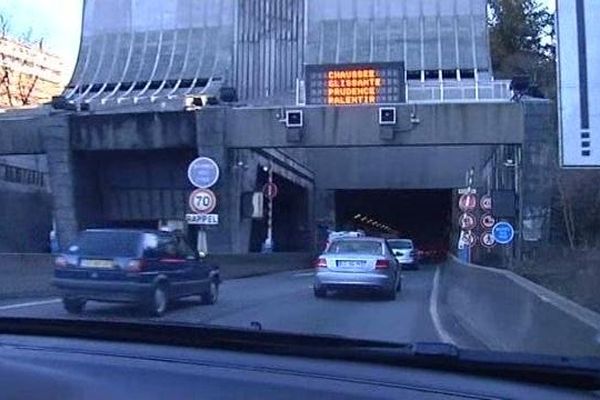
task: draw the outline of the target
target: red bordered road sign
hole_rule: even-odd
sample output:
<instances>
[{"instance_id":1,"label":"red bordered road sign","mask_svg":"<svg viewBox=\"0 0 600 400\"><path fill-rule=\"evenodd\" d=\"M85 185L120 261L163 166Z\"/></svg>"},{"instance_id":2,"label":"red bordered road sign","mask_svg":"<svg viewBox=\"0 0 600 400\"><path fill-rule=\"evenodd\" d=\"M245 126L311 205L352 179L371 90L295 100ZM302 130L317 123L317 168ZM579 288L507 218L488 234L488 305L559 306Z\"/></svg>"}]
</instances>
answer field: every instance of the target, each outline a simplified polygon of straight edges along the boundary
<instances>
[{"instance_id":1,"label":"red bordered road sign","mask_svg":"<svg viewBox=\"0 0 600 400\"><path fill-rule=\"evenodd\" d=\"M208 189L197 189L190 195L189 200L189 206L191 210L199 214L210 214L216 207L217 203L217 199L215 193Z\"/></svg>"},{"instance_id":2,"label":"red bordered road sign","mask_svg":"<svg viewBox=\"0 0 600 400\"><path fill-rule=\"evenodd\" d=\"M491 229L496 223L496 219L490 214L484 214L481 219L481 226L486 229Z\"/></svg>"},{"instance_id":3,"label":"red bordered road sign","mask_svg":"<svg viewBox=\"0 0 600 400\"><path fill-rule=\"evenodd\" d=\"M266 183L263 188L263 192L264 196L268 199L274 199L278 194L278 186L274 183Z\"/></svg>"},{"instance_id":4,"label":"red bordered road sign","mask_svg":"<svg viewBox=\"0 0 600 400\"><path fill-rule=\"evenodd\" d=\"M474 210L477 206L477 196L472 193L468 193L470 194L465 194L459 197L459 206L460 210L465 211L470 211Z\"/></svg>"},{"instance_id":5,"label":"red bordered road sign","mask_svg":"<svg viewBox=\"0 0 600 400\"><path fill-rule=\"evenodd\" d=\"M480 237L480 242L482 246L487 248L491 248L495 247L496 243L495 239L492 233L490 232L486 232Z\"/></svg>"},{"instance_id":6,"label":"red bordered road sign","mask_svg":"<svg viewBox=\"0 0 600 400\"><path fill-rule=\"evenodd\" d=\"M480 206L482 210L487 211L491 211L492 209L492 197L489 195L485 195L481 197L480 202Z\"/></svg>"},{"instance_id":7,"label":"red bordered road sign","mask_svg":"<svg viewBox=\"0 0 600 400\"><path fill-rule=\"evenodd\" d=\"M459 220L459 225L462 230L469 231L475 228L477 224L477 220L475 216L473 214L469 213L464 213L460 215Z\"/></svg>"},{"instance_id":8,"label":"red bordered road sign","mask_svg":"<svg viewBox=\"0 0 600 400\"><path fill-rule=\"evenodd\" d=\"M460 241L463 246L474 247L477 241L477 238L475 234L471 231L462 231L460 237Z\"/></svg>"}]
</instances>

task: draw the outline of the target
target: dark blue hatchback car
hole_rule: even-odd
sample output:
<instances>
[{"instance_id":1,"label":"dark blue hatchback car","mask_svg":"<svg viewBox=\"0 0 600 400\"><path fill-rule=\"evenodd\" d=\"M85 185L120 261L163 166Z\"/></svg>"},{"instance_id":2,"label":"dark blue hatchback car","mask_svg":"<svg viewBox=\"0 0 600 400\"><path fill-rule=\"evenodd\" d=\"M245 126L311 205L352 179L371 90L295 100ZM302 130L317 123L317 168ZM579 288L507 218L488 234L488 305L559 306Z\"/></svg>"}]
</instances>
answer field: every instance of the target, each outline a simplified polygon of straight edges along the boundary
<instances>
[{"instance_id":1,"label":"dark blue hatchback car","mask_svg":"<svg viewBox=\"0 0 600 400\"><path fill-rule=\"evenodd\" d=\"M214 304L218 298L220 279L218 266L210 265L193 250L180 235L170 232L142 230L105 229L107 230L84 230L66 251L56 257L56 267L53 283L61 292L65 309L70 313L81 313L87 301L114 302L137 303L154 316L160 316L164 314L171 300L183 297L198 295L203 304Z\"/></svg>"}]
</instances>

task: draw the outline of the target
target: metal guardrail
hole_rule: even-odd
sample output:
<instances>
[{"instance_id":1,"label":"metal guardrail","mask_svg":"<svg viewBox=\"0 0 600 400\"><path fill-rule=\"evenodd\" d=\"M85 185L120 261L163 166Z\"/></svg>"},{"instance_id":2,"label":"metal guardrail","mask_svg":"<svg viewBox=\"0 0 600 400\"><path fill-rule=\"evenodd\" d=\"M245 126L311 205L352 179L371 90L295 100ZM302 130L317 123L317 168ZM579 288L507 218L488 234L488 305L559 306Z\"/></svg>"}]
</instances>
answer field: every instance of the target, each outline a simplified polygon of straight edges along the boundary
<instances>
[{"instance_id":1,"label":"metal guardrail","mask_svg":"<svg viewBox=\"0 0 600 400\"><path fill-rule=\"evenodd\" d=\"M474 101L478 102L491 101L510 101L512 94L510 87L510 81L474 81L434 81L430 82L408 81L407 86L407 99L409 103L430 102L455 102Z\"/></svg>"},{"instance_id":2,"label":"metal guardrail","mask_svg":"<svg viewBox=\"0 0 600 400\"><path fill-rule=\"evenodd\" d=\"M0 180L20 184L36 186L41 187L45 187L47 180L46 174L42 172L7 164L0 163Z\"/></svg>"}]
</instances>

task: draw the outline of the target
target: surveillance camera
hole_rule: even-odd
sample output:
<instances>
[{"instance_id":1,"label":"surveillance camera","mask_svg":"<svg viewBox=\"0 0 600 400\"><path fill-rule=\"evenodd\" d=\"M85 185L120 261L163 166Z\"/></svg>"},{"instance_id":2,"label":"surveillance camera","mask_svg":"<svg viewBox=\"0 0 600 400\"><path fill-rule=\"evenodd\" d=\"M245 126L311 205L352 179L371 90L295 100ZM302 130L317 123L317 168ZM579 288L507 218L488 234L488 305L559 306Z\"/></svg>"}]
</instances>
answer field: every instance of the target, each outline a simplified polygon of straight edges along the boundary
<instances>
[{"instance_id":1,"label":"surveillance camera","mask_svg":"<svg viewBox=\"0 0 600 400\"><path fill-rule=\"evenodd\" d=\"M397 120L396 113L396 108L394 107L380 107L379 110L379 124L382 125L396 125Z\"/></svg>"}]
</instances>

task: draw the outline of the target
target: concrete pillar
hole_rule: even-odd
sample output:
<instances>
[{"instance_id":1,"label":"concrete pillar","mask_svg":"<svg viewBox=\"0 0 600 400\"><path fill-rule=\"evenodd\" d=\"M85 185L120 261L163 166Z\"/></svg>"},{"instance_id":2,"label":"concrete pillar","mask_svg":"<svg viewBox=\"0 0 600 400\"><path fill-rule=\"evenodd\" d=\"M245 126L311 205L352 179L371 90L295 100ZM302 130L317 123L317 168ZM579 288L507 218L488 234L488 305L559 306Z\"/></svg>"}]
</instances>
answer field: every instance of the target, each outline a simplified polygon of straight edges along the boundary
<instances>
[{"instance_id":1,"label":"concrete pillar","mask_svg":"<svg viewBox=\"0 0 600 400\"><path fill-rule=\"evenodd\" d=\"M556 160L558 159L557 136L557 127L555 123L555 113L552 102L548 100L526 99L521 102L524 114L524 128L525 136L522 148L522 158L519 170L520 191L519 196L520 201L519 208L520 214L519 229L521 233L519 237L520 256L522 252L534 258L536 252L544 251L541 248L549 243L552 204L551 200L555 189Z\"/></svg>"},{"instance_id":2,"label":"concrete pillar","mask_svg":"<svg viewBox=\"0 0 600 400\"><path fill-rule=\"evenodd\" d=\"M210 189L217 195L217 207L215 211L219 214L219 225L205 228L207 232L208 251L211 253L222 254L247 252L247 247L243 249L245 242L241 237L245 230L241 228L241 207L240 202L243 187L241 182L245 178L235 167L236 160L233 156L233 150L229 151L226 146L225 139L225 120L227 112L225 108L216 107L202 110L196 113L196 128L198 155L211 158L220 166L220 178L216 185Z\"/></svg>"},{"instance_id":3,"label":"concrete pillar","mask_svg":"<svg viewBox=\"0 0 600 400\"><path fill-rule=\"evenodd\" d=\"M237 211L239 219L237 232L233 233L233 246L237 253L245 253L249 251L253 220L250 218L242 218L241 213L242 206L241 201L243 193L248 193L258 191L257 182L258 170L260 167L256 153L249 150L232 150L233 172L236 177L235 181L238 187L233 191L240 194L233 199L233 209Z\"/></svg>"},{"instance_id":4,"label":"concrete pillar","mask_svg":"<svg viewBox=\"0 0 600 400\"><path fill-rule=\"evenodd\" d=\"M65 248L77 235L79 228L75 195L75 180L73 154L70 145L69 116L52 116L39 128L47 155L48 165L53 202L53 214L56 224L58 238L61 248Z\"/></svg>"}]
</instances>

